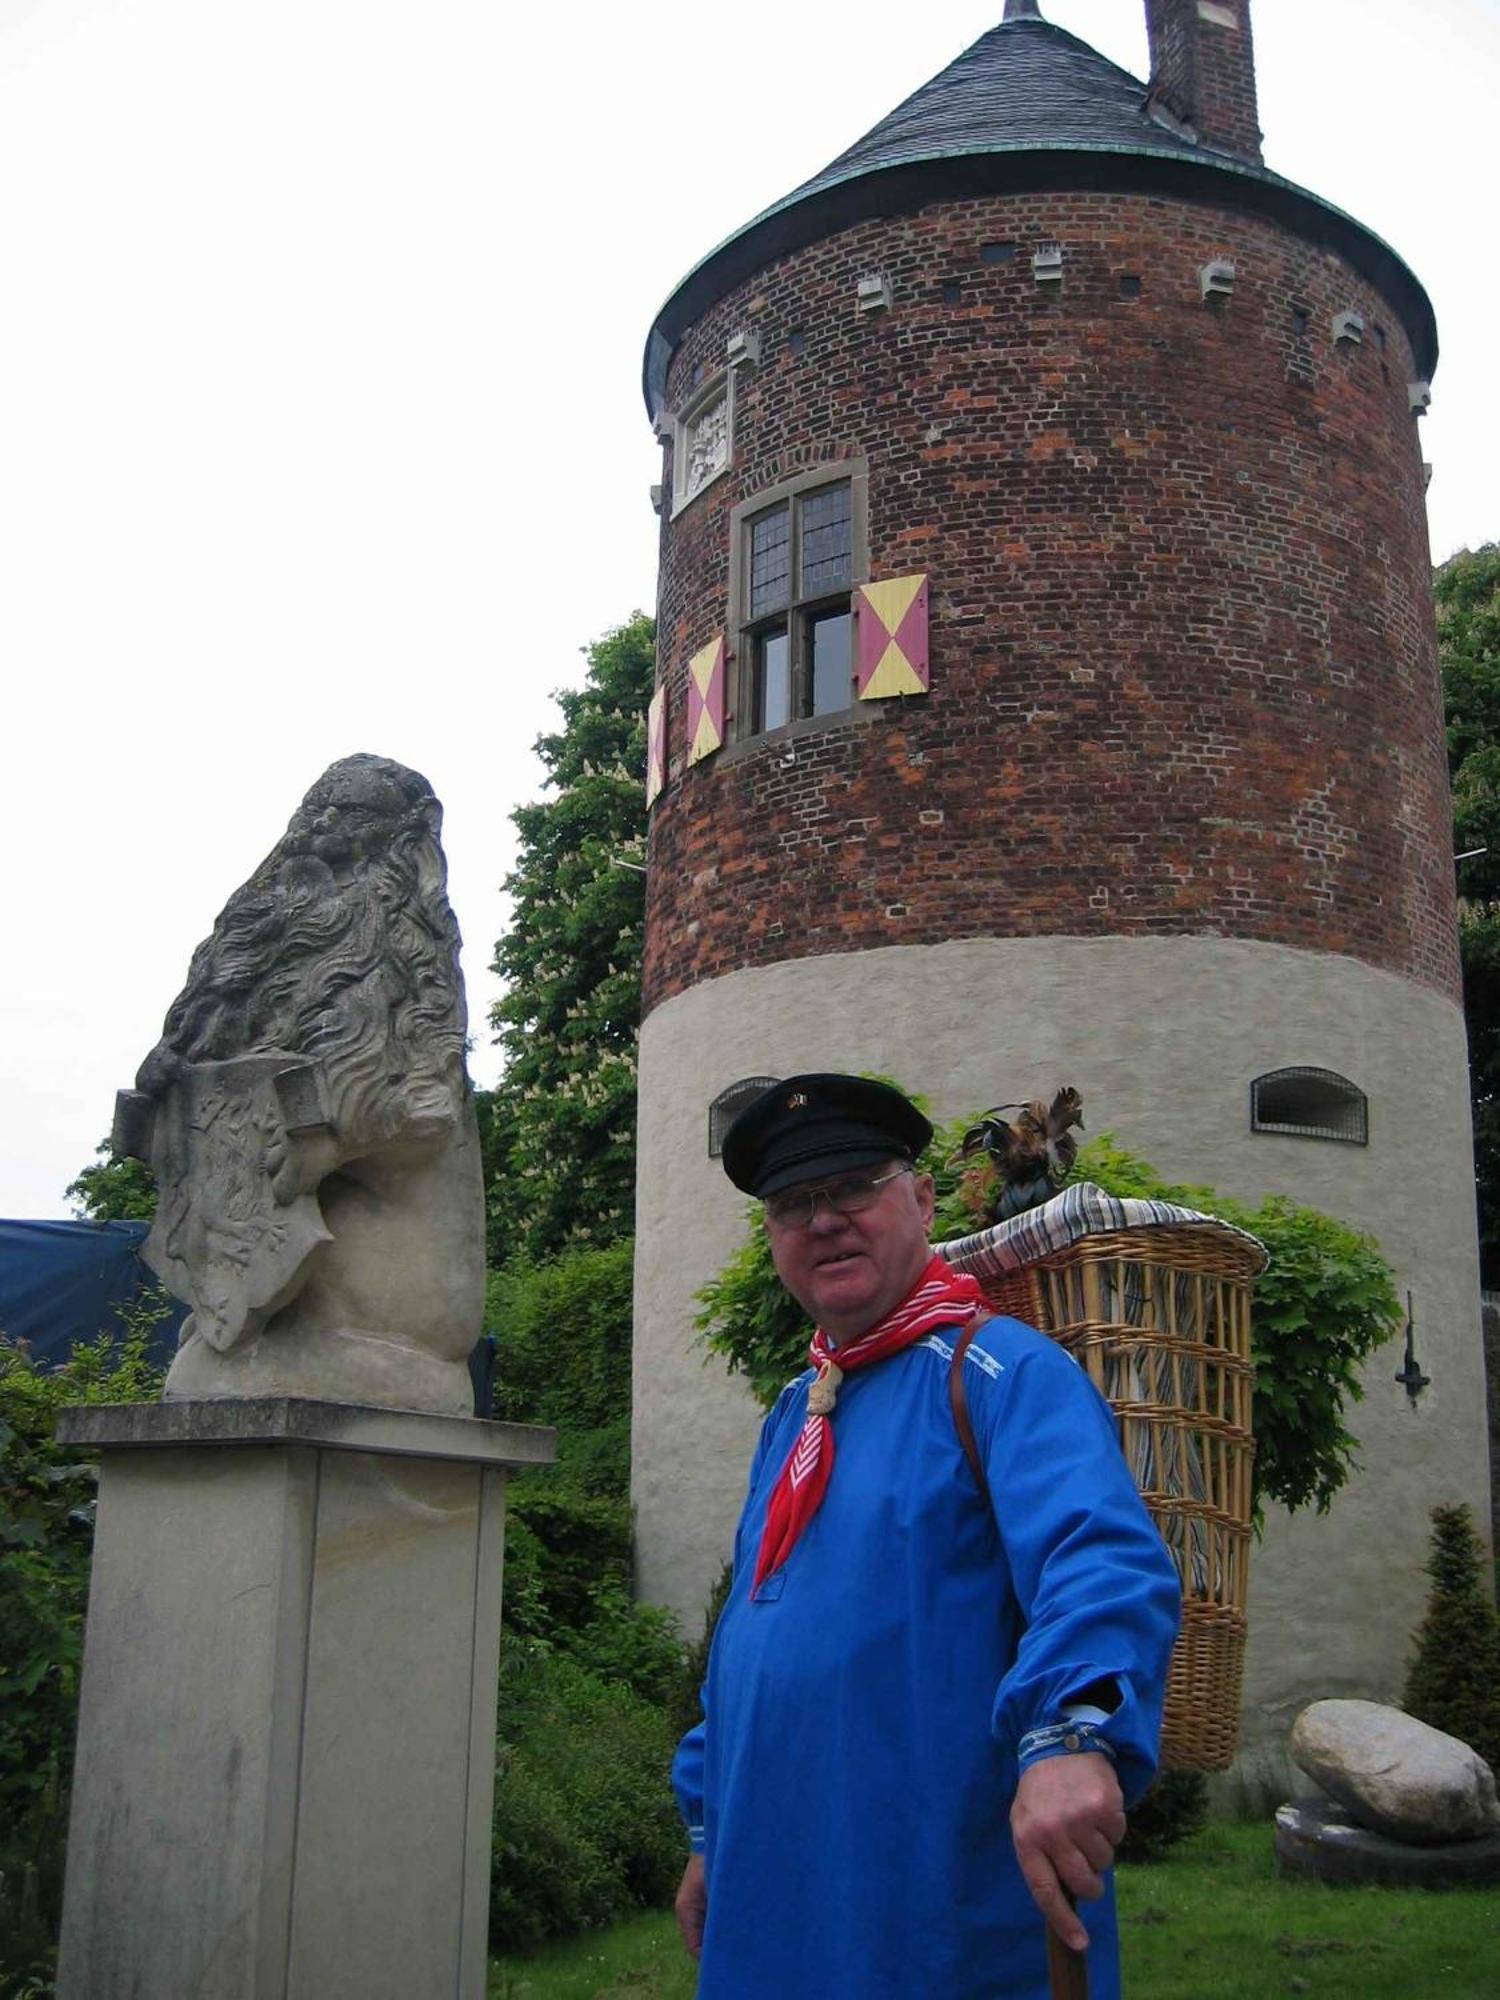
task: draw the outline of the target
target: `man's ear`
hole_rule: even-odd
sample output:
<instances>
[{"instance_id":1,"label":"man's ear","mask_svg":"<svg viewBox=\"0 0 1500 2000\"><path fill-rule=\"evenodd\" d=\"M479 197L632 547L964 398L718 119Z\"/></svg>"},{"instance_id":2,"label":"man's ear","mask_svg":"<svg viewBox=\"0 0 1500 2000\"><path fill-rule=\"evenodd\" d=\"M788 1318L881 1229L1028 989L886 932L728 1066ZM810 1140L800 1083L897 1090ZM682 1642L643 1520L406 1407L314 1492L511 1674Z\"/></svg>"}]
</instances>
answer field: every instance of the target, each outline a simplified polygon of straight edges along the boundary
<instances>
[{"instance_id":1,"label":"man's ear","mask_svg":"<svg viewBox=\"0 0 1500 2000\"><path fill-rule=\"evenodd\" d=\"M913 1178L913 1185L924 1225L930 1227L933 1221L935 1212L935 1183L933 1177L926 1173L916 1173Z\"/></svg>"}]
</instances>

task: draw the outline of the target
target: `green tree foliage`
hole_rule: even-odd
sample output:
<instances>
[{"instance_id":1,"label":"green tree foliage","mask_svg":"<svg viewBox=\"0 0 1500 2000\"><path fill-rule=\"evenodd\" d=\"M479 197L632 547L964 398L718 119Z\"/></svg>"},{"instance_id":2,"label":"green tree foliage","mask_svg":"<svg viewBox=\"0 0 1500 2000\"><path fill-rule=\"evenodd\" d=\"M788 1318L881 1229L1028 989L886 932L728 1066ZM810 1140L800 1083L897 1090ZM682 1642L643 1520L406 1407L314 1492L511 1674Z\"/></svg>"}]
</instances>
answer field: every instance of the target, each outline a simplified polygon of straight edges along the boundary
<instances>
[{"instance_id":1,"label":"green tree foliage","mask_svg":"<svg viewBox=\"0 0 1500 2000\"><path fill-rule=\"evenodd\" d=\"M485 1196L487 1261L491 1267L499 1267L506 1261L508 1240L515 1232L514 1218L516 1209L511 1180L513 1151L517 1134L513 1101L503 1088L496 1090L475 1090L475 1101Z\"/></svg>"},{"instance_id":2,"label":"green tree foliage","mask_svg":"<svg viewBox=\"0 0 1500 2000\"><path fill-rule=\"evenodd\" d=\"M1461 551L1436 573L1434 592L1445 702L1449 764L1453 793L1456 852L1484 846L1489 852L1465 864L1461 879L1468 895L1485 903L1500 900L1500 544L1490 544L1476 551Z\"/></svg>"},{"instance_id":3,"label":"green tree foliage","mask_svg":"<svg viewBox=\"0 0 1500 2000\"><path fill-rule=\"evenodd\" d=\"M83 1168L65 1190L65 1197L74 1203L74 1214L80 1219L100 1222L122 1220L153 1220L157 1203L156 1181L148 1167L133 1159L115 1159L107 1137L96 1148L96 1160Z\"/></svg>"},{"instance_id":4,"label":"green tree foliage","mask_svg":"<svg viewBox=\"0 0 1500 2000\"><path fill-rule=\"evenodd\" d=\"M1435 602L1445 702L1449 768L1453 794L1455 853L1488 849L1459 865L1460 943L1469 1044L1481 1253L1485 1283L1500 1287L1500 545L1490 544L1476 551L1462 551L1436 572Z\"/></svg>"},{"instance_id":5,"label":"green tree foliage","mask_svg":"<svg viewBox=\"0 0 1500 2000\"><path fill-rule=\"evenodd\" d=\"M536 742L551 796L514 812L521 852L504 888L511 901L511 924L497 945L492 967L507 985L490 1018L505 1054L505 1070L488 1115L492 1260L519 1253L543 1258L570 1244L605 1244L631 1230L634 1200L636 1061L644 890L646 713L654 679L654 623L638 614L587 649L588 671L583 688L557 695L563 727Z\"/></svg>"},{"instance_id":6,"label":"green tree foliage","mask_svg":"<svg viewBox=\"0 0 1500 2000\"><path fill-rule=\"evenodd\" d=\"M1482 1280L1486 1287L1500 1290L1500 903L1463 902L1460 906L1460 946L1469 1055L1471 1107L1473 1121L1476 1185Z\"/></svg>"},{"instance_id":7,"label":"green tree foliage","mask_svg":"<svg viewBox=\"0 0 1500 2000\"><path fill-rule=\"evenodd\" d=\"M1416 1649L1406 1681L1402 1704L1411 1715L1466 1742L1500 1775L1500 1623L1484 1585L1484 1553L1467 1506L1436 1507L1430 1555L1425 1567L1432 1584L1426 1615L1415 1637Z\"/></svg>"},{"instance_id":8,"label":"green tree foliage","mask_svg":"<svg viewBox=\"0 0 1500 2000\"><path fill-rule=\"evenodd\" d=\"M1334 1219L1275 1195L1252 1207L1206 1188L1169 1184L1149 1165L1101 1135L1081 1150L1070 1179L1094 1181L1116 1196L1174 1201L1213 1213L1261 1238L1271 1255L1270 1269L1257 1281L1253 1322L1257 1373L1254 1403L1256 1508L1270 1502L1325 1511L1354 1465L1354 1442L1344 1420L1347 1407L1361 1398L1360 1367L1371 1351L1395 1334L1403 1321L1392 1275L1373 1241ZM753 1224L744 1244L700 1295L699 1328L709 1346L726 1357L766 1404L804 1365L809 1326L776 1281L764 1231ZM937 1241L961 1235L975 1228L956 1154L967 1119L937 1133L922 1164L938 1182Z\"/></svg>"},{"instance_id":9,"label":"green tree foliage","mask_svg":"<svg viewBox=\"0 0 1500 2000\"><path fill-rule=\"evenodd\" d=\"M152 1327L166 1307L155 1304L133 1307L121 1334L76 1347L66 1364L49 1370L37 1366L26 1347L0 1336L0 1994L40 1991L26 1982L46 1978L60 1909L67 1808L93 1528L95 1469L85 1457L54 1442L57 1413L68 1404L153 1400L160 1392L161 1374L146 1357Z\"/></svg>"}]
</instances>

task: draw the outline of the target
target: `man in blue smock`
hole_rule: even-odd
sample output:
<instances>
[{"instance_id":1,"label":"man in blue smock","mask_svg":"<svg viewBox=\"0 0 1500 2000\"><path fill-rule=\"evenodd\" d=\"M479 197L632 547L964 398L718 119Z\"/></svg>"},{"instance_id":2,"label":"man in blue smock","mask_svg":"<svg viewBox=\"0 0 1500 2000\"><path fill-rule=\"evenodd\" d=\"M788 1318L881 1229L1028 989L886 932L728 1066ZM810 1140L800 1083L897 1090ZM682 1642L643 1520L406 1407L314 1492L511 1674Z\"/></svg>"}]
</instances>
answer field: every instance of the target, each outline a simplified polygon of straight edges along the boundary
<instances>
[{"instance_id":1,"label":"man in blue smock","mask_svg":"<svg viewBox=\"0 0 1500 2000\"><path fill-rule=\"evenodd\" d=\"M734 1581L711 1648L702 1722L679 1746L673 1779L693 1850L676 1903L685 1942L700 1959L701 2000L1047 2000L1045 1922L1088 1959L1094 2000L1119 1992L1110 1864L1131 1804L1154 1773L1162 1697L1178 1612L1177 1576L1121 1458L1109 1409L1065 1351L1018 1321L991 1317L972 1337L962 1367L968 1411L990 1492L982 1495L961 1444L948 1377L955 1338L984 1312L977 1285L932 1254L933 1184L914 1165L932 1135L927 1119L895 1089L854 1076L798 1075L766 1091L732 1125L722 1155L730 1180L761 1200L777 1275L816 1325L808 1370L783 1391L762 1428L735 1545Z\"/></svg>"}]
</instances>

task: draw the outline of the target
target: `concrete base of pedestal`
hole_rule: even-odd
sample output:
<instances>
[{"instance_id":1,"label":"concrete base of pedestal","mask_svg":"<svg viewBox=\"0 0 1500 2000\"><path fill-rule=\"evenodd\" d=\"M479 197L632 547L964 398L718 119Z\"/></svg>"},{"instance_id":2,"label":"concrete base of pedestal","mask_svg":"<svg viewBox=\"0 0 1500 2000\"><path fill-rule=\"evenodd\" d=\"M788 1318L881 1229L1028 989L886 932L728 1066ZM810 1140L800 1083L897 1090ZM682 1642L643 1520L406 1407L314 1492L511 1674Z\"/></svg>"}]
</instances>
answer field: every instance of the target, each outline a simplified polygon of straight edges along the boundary
<instances>
[{"instance_id":1,"label":"concrete base of pedestal","mask_svg":"<svg viewBox=\"0 0 1500 2000\"><path fill-rule=\"evenodd\" d=\"M58 1435L101 1452L101 1482L83 1676L58 1987L60 2000L478 2000L484 1991L506 1468L552 1457L552 1433L519 1426L284 1399L71 1410Z\"/></svg>"}]
</instances>

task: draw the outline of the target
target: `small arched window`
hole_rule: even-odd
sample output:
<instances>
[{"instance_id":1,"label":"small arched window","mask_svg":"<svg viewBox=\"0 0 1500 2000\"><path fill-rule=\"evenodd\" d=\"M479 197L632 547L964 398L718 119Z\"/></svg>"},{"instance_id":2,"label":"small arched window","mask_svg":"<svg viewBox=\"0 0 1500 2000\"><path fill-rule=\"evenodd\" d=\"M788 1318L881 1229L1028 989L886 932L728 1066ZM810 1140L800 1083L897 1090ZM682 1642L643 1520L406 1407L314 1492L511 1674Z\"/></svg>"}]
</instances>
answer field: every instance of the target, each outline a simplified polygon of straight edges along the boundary
<instances>
[{"instance_id":1,"label":"small arched window","mask_svg":"<svg viewBox=\"0 0 1500 2000\"><path fill-rule=\"evenodd\" d=\"M732 1083L714 1098L709 1108L709 1157L716 1158L721 1156L724 1137L737 1116L763 1092L781 1080L774 1076L752 1076Z\"/></svg>"},{"instance_id":2,"label":"small arched window","mask_svg":"<svg viewBox=\"0 0 1500 2000\"><path fill-rule=\"evenodd\" d=\"M1364 1145L1368 1142L1368 1109L1366 1096L1351 1081L1335 1072L1321 1068L1297 1066L1274 1070L1254 1080L1251 1086L1251 1131Z\"/></svg>"}]
</instances>

